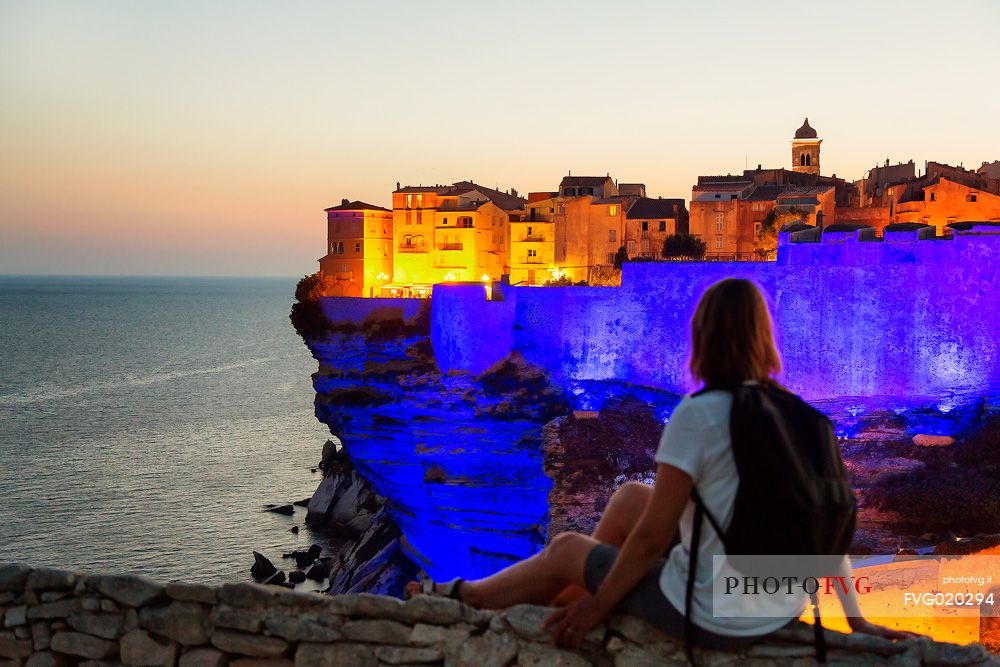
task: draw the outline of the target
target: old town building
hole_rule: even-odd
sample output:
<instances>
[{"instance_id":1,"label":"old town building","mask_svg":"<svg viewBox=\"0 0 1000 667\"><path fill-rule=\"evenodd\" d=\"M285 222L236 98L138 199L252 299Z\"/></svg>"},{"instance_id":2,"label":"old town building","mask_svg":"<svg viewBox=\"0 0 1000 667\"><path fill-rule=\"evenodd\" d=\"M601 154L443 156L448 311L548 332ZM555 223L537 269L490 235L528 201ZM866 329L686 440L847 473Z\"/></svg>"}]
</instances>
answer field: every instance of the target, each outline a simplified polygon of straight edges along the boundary
<instances>
[{"instance_id":1,"label":"old town building","mask_svg":"<svg viewBox=\"0 0 1000 667\"><path fill-rule=\"evenodd\" d=\"M645 185L641 183L617 183L610 177L566 175L560 183L558 190L530 193L524 219L511 225L511 253L510 280L512 284L540 285L552 279L567 278L575 282L594 280L595 271L609 270L614 266L620 249L624 247L629 258L659 258L665 236L687 230L687 210L682 199L647 198Z\"/></svg>"},{"instance_id":2,"label":"old town building","mask_svg":"<svg viewBox=\"0 0 1000 667\"><path fill-rule=\"evenodd\" d=\"M648 198L643 196L637 198L630 204L626 214L625 229L625 245L628 258L660 259L664 241L667 236L688 232L688 212L683 199Z\"/></svg>"},{"instance_id":3,"label":"old town building","mask_svg":"<svg viewBox=\"0 0 1000 667\"><path fill-rule=\"evenodd\" d=\"M510 221L522 219L526 202L515 191L503 192L466 181L447 185L398 187L393 193L393 252L392 283L388 288L391 293L426 297L434 283L452 281L495 281L508 270L509 262L508 238Z\"/></svg>"},{"instance_id":4,"label":"old town building","mask_svg":"<svg viewBox=\"0 0 1000 667\"><path fill-rule=\"evenodd\" d=\"M463 181L448 185L396 187L392 195L392 210L349 200L328 210L328 251L320 261L321 272L334 277L336 294L355 296L429 296L435 282L490 282L506 276L512 284L541 285L555 279L594 282L621 259L658 260L667 236L688 232L706 242L706 260L760 260L763 256L757 240L762 225L796 216L803 226L824 229L871 227L875 235L891 223L919 223L933 226L939 235L953 233L950 224L971 221L1000 222L1000 161L984 162L976 171L928 161L921 170L912 162L876 165L857 182L820 174L820 137L807 118L794 133L790 167L747 169L737 174L699 176L689 201L648 197L643 183L619 183L610 176L574 176L570 171L554 190L530 193L526 201L514 189L506 192Z\"/></svg>"},{"instance_id":5,"label":"old town building","mask_svg":"<svg viewBox=\"0 0 1000 667\"><path fill-rule=\"evenodd\" d=\"M387 283L392 273L393 254L392 247L392 212L387 209L362 202L343 199L340 205L326 209L327 217L327 254L319 260L321 273L333 277L335 281L332 296L377 296L381 286Z\"/></svg>"},{"instance_id":6,"label":"old town building","mask_svg":"<svg viewBox=\"0 0 1000 667\"><path fill-rule=\"evenodd\" d=\"M792 140L792 170L799 173L820 174L820 145L823 140L818 138L817 131L809 125L807 117L802 126L797 129Z\"/></svg>"}]
</instances>

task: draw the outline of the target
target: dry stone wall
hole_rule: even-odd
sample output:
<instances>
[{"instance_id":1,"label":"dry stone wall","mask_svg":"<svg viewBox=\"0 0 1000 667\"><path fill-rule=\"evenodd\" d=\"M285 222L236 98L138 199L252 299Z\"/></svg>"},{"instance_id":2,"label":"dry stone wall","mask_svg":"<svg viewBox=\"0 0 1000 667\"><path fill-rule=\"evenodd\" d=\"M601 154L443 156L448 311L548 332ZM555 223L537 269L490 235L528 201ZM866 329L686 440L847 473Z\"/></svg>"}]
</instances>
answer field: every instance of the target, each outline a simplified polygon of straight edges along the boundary
<instances>
[{"instance_id":1,"label":"dry stone wall","mask_svg":"<svg viewBox=\"0 0 1000 667\"><path fill-rule=\"evenodd\" d=\"M331 596L247 583L213 587L176 583L163 584L138 576L86 576L71 572L13 564L0 566L0 667L100 667L104 665L209 667L299 667L402 665L496 666L589 665L641 666L686 664L682 647L635 618L619 615L591 633L580 652L555 649L539 626L548 609L523 604L501 612L478 611L451 599L423 597L404 602L394 598L364 594ZM951 665L1000 664L980 646L960 646L916 639L895 643L867 636L829 633L830 659L834 664ZM740 653L698 653L699 665L776 665L813 663L810 627L802 625L781 631L776 637Z\"/></svg>"}]
</instances>

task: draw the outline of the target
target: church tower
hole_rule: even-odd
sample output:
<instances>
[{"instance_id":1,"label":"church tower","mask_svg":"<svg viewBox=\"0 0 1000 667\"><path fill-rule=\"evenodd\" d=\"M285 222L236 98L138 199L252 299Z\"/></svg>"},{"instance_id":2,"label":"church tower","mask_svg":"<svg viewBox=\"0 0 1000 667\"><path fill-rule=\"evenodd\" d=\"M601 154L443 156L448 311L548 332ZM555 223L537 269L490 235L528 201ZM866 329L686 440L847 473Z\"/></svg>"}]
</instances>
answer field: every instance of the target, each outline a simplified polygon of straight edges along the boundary
<instances>
[{"instance_id":1,"label":"church tower","mask_svg":"<svg viewBox=\"0 0 1000 667\"><path fill-rule=\"evenodd\" d=\"M817 138L817 132L809 124L807 117L801 127L796 130L792 144L792 169L795 172L820 175L820 145L822 140Z\"/></svg>"}]
</instances>

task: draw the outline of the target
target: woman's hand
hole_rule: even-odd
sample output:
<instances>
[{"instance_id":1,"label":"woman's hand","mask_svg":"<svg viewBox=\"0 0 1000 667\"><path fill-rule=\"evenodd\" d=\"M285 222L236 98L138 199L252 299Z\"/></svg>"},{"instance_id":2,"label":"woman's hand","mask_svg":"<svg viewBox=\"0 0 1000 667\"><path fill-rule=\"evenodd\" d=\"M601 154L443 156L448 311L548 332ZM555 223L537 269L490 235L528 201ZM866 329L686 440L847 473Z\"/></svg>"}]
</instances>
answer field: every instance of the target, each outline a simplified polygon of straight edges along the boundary
<instances>
[{"instance_id":1,"label":"woman's hand","mask_svg":"<svg viewBox=\"0 0 1000 667\"><path fill-rule=\"evenodd\" d=\"M588 633L608 616L610 612L601 605L596 596L590 595L565 607L557 609L544 620L542 626L543 630L549 629L554 644L562 647L575 649L580 647Z\"/></svg>"},{"instance_id":2,"label":"woman's hand","mask_svg":"<svg viewBox=\"0 0 1000 667\"><path fill-rule=\"evenodd\" d=\"M848 617L849 624L853 632L867 634L892 640L920 637L921 635L912 632L897 630L884 626L872 623L862 617Z\"/></svg>"}]
</instances>

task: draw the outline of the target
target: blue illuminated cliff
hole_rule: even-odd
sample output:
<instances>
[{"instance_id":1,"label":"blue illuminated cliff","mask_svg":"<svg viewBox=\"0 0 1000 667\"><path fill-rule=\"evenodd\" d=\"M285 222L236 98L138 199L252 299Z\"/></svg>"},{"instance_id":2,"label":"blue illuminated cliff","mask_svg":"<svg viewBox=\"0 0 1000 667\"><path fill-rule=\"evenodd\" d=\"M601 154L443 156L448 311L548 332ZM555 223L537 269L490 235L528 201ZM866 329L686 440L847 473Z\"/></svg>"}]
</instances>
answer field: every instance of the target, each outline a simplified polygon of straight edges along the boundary
<instances>
[{"instance_id":1,"label":"blue illuminated cliff","mask_svg":"<svg viewBox=\"0 0 1000 667\"><path fill-rule=\"evenodd\" d=\"M945 240L920 239L918 234L888 232L885 239L866 240L862 233L827 233L819 243L783 234L777 263L669 263L625 264L621 288L581 287L541 288L496 285L489 296L482 284L436 285L432 300L322 298L320 328L302 333L320 367L314 379L317 417L338 436L356 469L386 501L386 511L400 531L402 552L436 578L481 576L540 549L550 531L591 526L611 490L625 479L649 479L657 433L681 395L692 388L686 369L688 322L699 295L712 283L726 276L748 277L760 284L770 299L785 365L782 381L831 415L846 443L909 437L919 434L963 436L997 410L1000 393L1000 239L995 226L982 225ZM859 488L886 470L905 473L926 468L927 462L894 453L890 464L876 457L875 471L857 469Z\"/></svg>"}]
</instances>

